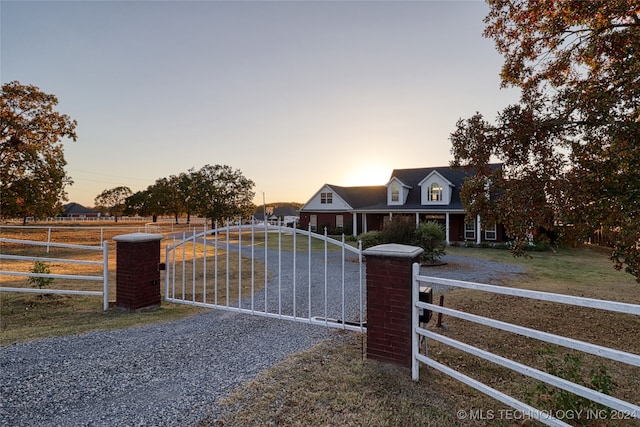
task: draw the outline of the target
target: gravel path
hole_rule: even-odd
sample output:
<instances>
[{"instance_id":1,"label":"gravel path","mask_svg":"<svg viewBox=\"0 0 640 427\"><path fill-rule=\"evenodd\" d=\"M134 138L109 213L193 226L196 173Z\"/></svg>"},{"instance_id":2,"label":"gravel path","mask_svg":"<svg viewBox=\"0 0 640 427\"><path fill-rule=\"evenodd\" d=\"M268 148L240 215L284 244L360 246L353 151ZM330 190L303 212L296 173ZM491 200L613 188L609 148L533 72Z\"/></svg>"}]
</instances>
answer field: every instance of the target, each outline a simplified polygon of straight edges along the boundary
<instances>
[{"instance_id":1,"label":"gravel path","mask_svg":"<svg viewBox=\"0 0 640 427\"><path fill-rule=\"evenodd\" d=\"M330 329L301 323L215 310L189 318L167 323L117 331L95 332L83 335L47 339L0 348L0 426L185 426L195 424L207 414L219 399L227 395L238 385L255 377L259 372L280 362L289 355L306 349L333 334ZM443 258L447 265L423 269L423 274L477 282L494 283L503 276L522 272L519 268L472 258L448 255Z\"/></svg>"}]
</instances>

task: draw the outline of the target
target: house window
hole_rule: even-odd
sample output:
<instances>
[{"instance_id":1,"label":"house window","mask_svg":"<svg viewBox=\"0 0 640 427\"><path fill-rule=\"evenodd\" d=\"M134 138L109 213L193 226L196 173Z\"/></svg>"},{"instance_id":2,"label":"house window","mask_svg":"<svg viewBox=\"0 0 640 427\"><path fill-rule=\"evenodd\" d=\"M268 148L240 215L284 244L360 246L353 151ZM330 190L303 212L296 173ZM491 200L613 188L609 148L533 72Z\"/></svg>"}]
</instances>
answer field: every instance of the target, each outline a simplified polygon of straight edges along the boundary
<instances>
[{"instance_id":1,"label":"house window","mask_svg":"<svg viewBox=\"0 0 640 427\"><path fill-rule=\"evenodd\" d=\"M397 185L393 185L391 189L391 201L394 202L398 202L399 200L399 188Z\"/></svg>"},{"instance_id":2,"label":"house window","mask_svg":"<svg viewBox=\"0 0 640 427\"><path fill-rule=\"evenodd\" d=\"M332 204L332 192L324 192L322 193L321 194L321 204Z\"/></svg>"},{"instance_id":3,"label":"house window","mask_svg":"<svg viewBox=\"0 0 640 427\"><path fill-rule=\"evenodd\" d=\"M464 234L465 240L475 240L475 222L471 222L469 223L465 223L464 230Z\"/></svg>"},{"instance_id":4,"label":"house window","mask_svg":"<svg viewBox=\"0 0 640 427\"><path fill-rule=\"evenodd\" d=\"M429 188L429 200L432 201L442 201L443 197L443 193L442 188L439 183L435 182L434 181Z\"/></svg>"},{"instance_id":5,"label":"house window","mask_svg":"<svg viewBox=\"0 0 640 427\"><path fill-rule=\"evenodd\" d=\"M495 222L493 225L489 227L484 229L485 235L485 240L497 240L497 236L496 225Z\"/></svg>"},{"instance_id":6,"label":"house window","mask_svg":"<svg viewBox=\"0 0 640 427\"><path fill-rule=\"evenodd\" d=\"M317 215L310 215L310 223L311 231L315 232L317 229Z\"/></svg>"},{"instance_id":7,"label":"house window","mask_svg":"<svg viewBox=\"0 0 640 427\"><path fill-rule=\"evenodd\" d=\"M343 230L344 221L343 216L344 215L336 215L336 230L341 231Z\"/></svg>"}]
</instances>

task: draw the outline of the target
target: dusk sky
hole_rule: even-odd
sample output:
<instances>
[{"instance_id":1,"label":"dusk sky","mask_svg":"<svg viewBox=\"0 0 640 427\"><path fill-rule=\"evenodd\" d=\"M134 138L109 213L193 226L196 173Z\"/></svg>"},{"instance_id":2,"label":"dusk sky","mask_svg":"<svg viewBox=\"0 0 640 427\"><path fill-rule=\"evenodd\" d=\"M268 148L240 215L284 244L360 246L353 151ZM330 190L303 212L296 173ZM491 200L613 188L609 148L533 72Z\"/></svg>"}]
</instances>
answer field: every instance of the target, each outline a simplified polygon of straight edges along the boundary
<instances>
[{"instance_id":1,"label":"dusk sky","mask_svg":"<svg viewBox=\"0 0 640 427\"><path fill-rule=\"evenodd\" d=\"M101 191L125 184L135 192L153 184L155 180L209 164L230 165L255 182L256 203L269 202L307 202L324 183L339 185L377 185L386 183L393 168L444 166L451 160L449 136L459 118L466 118L479 111L492 121L499 110L518 99L516 90L501 90L499 76L502 59L494 49L493 41L481 37L488 6L480 1L349 1L264 1L260 2L184 1L1 1L1 80L32 84L59 97L58 111L78 120L78 141L65 143L66 170L75 182L68 190L69 200L90 206Z\"/></svg>"}]
</instances>

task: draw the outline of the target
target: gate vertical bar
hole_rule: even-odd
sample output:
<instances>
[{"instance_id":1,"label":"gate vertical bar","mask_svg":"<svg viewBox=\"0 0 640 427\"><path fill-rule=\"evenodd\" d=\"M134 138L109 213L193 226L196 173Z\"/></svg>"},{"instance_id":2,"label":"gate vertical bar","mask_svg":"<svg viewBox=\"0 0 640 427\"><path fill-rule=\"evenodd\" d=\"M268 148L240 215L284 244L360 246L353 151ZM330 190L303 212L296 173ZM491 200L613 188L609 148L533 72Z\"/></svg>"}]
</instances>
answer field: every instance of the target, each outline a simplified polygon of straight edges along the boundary
<instances>
[{"instance_id":1,"label":"gate vertical bar","mask_svg":"<svg viewBox=\"0 0 640 427\"><path fill-rule=\"evenodd\" d=\"M255 229L254 223L255 222L251 221L251 308L252 314L254 311L254 304L255 282L255 237L254 233Z\"/></svg>"},{"instance_id":2,"label":"gate vertical bar","mask_svg":"<svg viewBox=\"0 0 640 427\"><path fill-rule=\"evenodd\" d=\"M359 312L361 333L363 330L364 319L363 296L363 283L362 260L363 262L362 255L362 242L360 239L358 242L358 247L359 251L358 255L359 263L359 298L360 296L359 302L360 308Z\"/></svg>"},{"instance_id":3,"label":"gate vertical bar","mask_svg":"<svg viewBox=\"0 0 640 427\"><path fill-rule=\"evenodd\" d=\"M230 294L229 296L230 288L230 248L230 237L229 222L227 218L226 225L226 263L225 267L226 273L226 307L229 307L230 301Z\"/></svg>"},{"instance_id":4,"label":"gate vertical bar","mask_svg":"<svg viewBox=\"0 0 640 427\"><path fill-rule=\"evenodd\" d=\"M268 311L268 232L267 219L265 214L264 223L264 249L265 253L264 258L265 262L264 273L264 286L265 290L264 295L264 312L267 313Z\"/></svg>"},{"instance_id":5,"label":"gate vertical bar","mask_svg":"<svg viewBox=\"0 0 640 427\"><path fill-rule=\"evenodd\" d=\"M297 250L296 246L297 236L296 229L297 231L297 224L294 220L293 227L293 315L294 321L296 318L296 278L297 274L296 265L296 254Z\"/></svg>"},{"instance_id":6,"label":"gate vertical bar","mask_svg":"<svg viewBox=\"0 0 640 427\"><path fill-rule=\"evenodd\" d=\"M238 232L238 308L241 308L242 290L242 265L241 267L242 261L242 230L241 225L239 225ZM239 219L239 224L242 224L242 218Z\"/></svg>"},{"instance_id":7,"label":"gate vertical bar","mask_svg":"<svg viewBox=\"0 0 640 427\"><path fill-rule=\"evenodd\" d=\"M103 311L107 311L109 307L109 303L108 301L109 297L108 274L109 270L108 267L108 242L103 240Z\"/></svg>"},{"instance_id":8,"label":"gate vertical bar","mask_svg":"<svg viewBox=\"0 0 640 427\"><path fill-rule=\"evenodd\" d=\"M173 243L172 247L175 249L172 252L172 298L176 299L175 298L176 293L175 290L176 268L176 252L175 248L176 240L175 235L173 238Z\"/></svg>"},{"instance_id":9,"label":"gate vertical bar","mask_svg":"<svg viewBox=\"0 0 640 427\"><path fill-rule=\"evenodd\" d=\"M308 225L308 317L310 324L311 322L312 315L311 302L311 246L311 225Z\"/></svg>"},{"instance_id":10,"label":"gate vertical bar","mask_svg":"<svg viewBox=\"0 0 640 427\"><path fill-rule=\"evenodd\" d=\"M207 231L206 227L207 225L207 221L205 218L205 223L203 233L203 303L206 304L207 298L206 299L207 293Z\"/></svg>"},{"instance_id":11,"label":"gate vertical bar","mask_svg":"<svg viewBox=\"0 0 640 427\"><path fill-rule=\"evenodd\" d=\"M186 271L186 252L185 254L186 249L186 245L185 241L186 237L186 232L183 231L182 244L182 288L181 286L182 292L181 299L184 300L185 298L185 291Z\"/></svg>"},{"instance_id":12,"label":"gate vertical bar","mask_svg":"<svg viewBox=\"0 0 640 427\"><path fill-rule=\"evenodd\" d=\"M347 326L346 325L345 308L345 237L343 232L342 237L342 246L341 250L342 258L342 289L341 287L342 295L342 315L343 327Z\"/></svg>"},{"instance_id":13,"label":"gate vertical bar","mask_svg":"<svg viewBox=\"0 0 640 427\"><path fill-rule=\"evenodd\" d=\"M193 257L192 262L192 301L196 303L196 271L197 267L196 262L197 256L196 249L196 236L197 231L195 226L193 230L192 240L192 244L193 248L192 253Z\"/></svg>"},{"instance_id":14,"label":"gate vertical bar","mask_svg":"<svg viewBox=\"0 0 640 427\"><path fill-rule=\"evenodd\" d=\"M169 297L169 284L171 268L170 267L170 261L169 257L170 249L169 251L170 246L168 243L165 247L165 299Z\"/></svg>"},{"instance_id":15,"label":"gate vertical bar","mask_svg":"<svg viewBox=\"0 0 640 427\"><path fill-rule=\"evenodd\" d=\"M328 242L327 227L324 227L324 310L325 326L329 325L328 324Z\"/></svg>"},{"instance_id":16,"label":"gate vertical bar","mask_svg":"<svg viewBox=\"0 0 640 427\"><path fill-rule=\"evenodd\" d=\"M278 218L278 314L281 319L282 311L281 312L282 307L282 303L281 299L282 289L282 281L281 264L282 256L281 258L282 250L282 226L280 221Z\"/></svg>"},{"instance_id":17,"label":"gate vertical bar","mask_svg":"<svg viewBox=\"0 0 640 427\"><path fill-rule=\"evenodd\" d=\"M214 238L215 253L214 258L214 304L218 306L218 257L219 253L218 248L219 248L218 235L218 222L216 219L215 223Z\"/></svg>"}]
</instances>

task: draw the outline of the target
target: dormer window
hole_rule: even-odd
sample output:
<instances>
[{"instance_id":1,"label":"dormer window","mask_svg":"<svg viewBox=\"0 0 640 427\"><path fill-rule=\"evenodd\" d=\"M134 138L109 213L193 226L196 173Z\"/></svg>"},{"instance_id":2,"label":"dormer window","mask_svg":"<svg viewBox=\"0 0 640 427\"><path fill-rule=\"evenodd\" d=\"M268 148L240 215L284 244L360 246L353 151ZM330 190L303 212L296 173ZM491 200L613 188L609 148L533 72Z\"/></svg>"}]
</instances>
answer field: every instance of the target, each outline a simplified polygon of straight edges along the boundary
<instances>
[{"instance_id":1,"label":"dormer window","mask_svg":"<svg viewBox=\"0 0 640 427\"><path fill-rule=\"evenodd\" d=\"M387 188L386 192L387 194L386 198L387 204L392 205L398 206L402 205L406 202L409 192L411 188L398 179L394 177L390 181L386 186Z\"/></svg>"},{"instance_id":2,"label":"dormer window","mask_svg":"<svg viewBox=\"0 0 640 427\"><path fill-rule=\"evenodd\" d=\"M394 202L399 202L400 198L400 191L398 185L393 185L391 188L391 201Z\"/></svg>"},{"instance_id":3,"label":"dormer window","mask_svg":"<svg viewBox=\"0 0 640 427\"><path fill-rule=\"evenodd\" d=\"M451 203L451 201L454 185L442 175L436 171L433 171L422 180L419 182L421 198L420 199L422 205L446 205Z\"/></svg>"},{"instance_id":4,"label":"dormer window","mask_svg":"<svg viewBox=\"0 0 640 427\"><path fill-rule=\"evenodd\" d=\"M323 204L332 204L332 192L322 192L320 195L320 203Z\"/></svg>"},{"instance_id":5,"label":"dormer window","mask_svg":"<svg viewBox=\"0 0 640 427\"><path fill-rule=\"evenodd\" d=\"M442 186L437 182L433 182L429 188L429 200L432 201L442 201L443 199L443 191Z\"/></svg>"}]
</instances>

